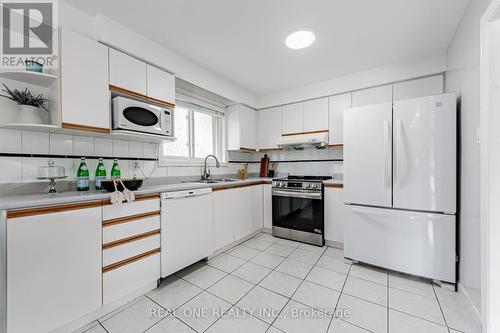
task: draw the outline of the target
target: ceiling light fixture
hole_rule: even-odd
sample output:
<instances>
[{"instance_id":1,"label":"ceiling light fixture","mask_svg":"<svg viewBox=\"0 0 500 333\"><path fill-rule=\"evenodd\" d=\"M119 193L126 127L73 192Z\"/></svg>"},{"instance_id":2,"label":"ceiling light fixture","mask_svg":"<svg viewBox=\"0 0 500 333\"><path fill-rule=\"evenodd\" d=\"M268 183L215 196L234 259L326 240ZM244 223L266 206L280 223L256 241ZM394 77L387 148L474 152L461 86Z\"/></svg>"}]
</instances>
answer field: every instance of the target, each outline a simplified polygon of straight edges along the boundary
<instances>
[{"instance_id":1,"label":"ceiling light fixture","mask_svg":"<svg viewBox=\"0 0 500 333\"><path fill-rule=\"evenodd\" d=\"M315 39L315 35L310 31L304 30L300 30L302 31L296 31L291 34L286 38L285 43L288 48L295 49L301 49L305 48L309 46L313 43Z\"/></svg>"}]
</instances>

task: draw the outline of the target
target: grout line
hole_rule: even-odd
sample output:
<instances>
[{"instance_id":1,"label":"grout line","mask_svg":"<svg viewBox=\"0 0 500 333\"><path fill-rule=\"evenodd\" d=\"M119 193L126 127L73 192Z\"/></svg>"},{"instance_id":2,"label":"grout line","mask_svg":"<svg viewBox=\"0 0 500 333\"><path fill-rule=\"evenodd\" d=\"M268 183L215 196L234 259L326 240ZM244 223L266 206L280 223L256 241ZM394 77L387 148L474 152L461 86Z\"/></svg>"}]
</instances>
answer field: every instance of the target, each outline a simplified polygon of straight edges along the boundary
<instances>
[{"instance_id":1,"label":"grout line","mask_svg":"<svg viewBox=\"0 0 500 333\"><path fill-rule=\"evenodd\" d=\"M442 309L441 303L437 295L434 285L431 284L432 289L436 298L439 308L443 317L443 319L448 330L450 333L450 328L447 322L446 316L444 314L443 307Z\"/></svg>"},{"instance_id":2,"label":"grout line","mask_svg":"<svg viewBox=\"0 0 500 333\"><path fill-rule=\"evenodd\" d=\"M339 303L342 296L343 295L345 286L349 277L349 275L352 265L349 265L348 273L347 274L343 284L338 298L336 304L334 308L334 314L335 314L338 308ZM332 316L328 326L327 331L328 332L333 321L335 317L336 316Z\"/></svg>"},{"instance_id":3,"label":"grout line","mask_svg":"<svg viewBox=\"0 0 500 333\"><path fill-rule=\"evenodd\" d=\"M271 290L259 285L262 281L263 281L271 274L272 274L279 265L278 265L273 269L270 268L250 261L254 258L251 259L246 262L250 262L259 266L264 267L270 270L257 284L254 284L254 287L247 292L244 296L239 299L237 303L246 296L254 289L258 286L263 289L264 289L288 299L283 308L286 306L291 298L290 298L275 291ZM254 318L258 319L262 321L268 325L270 325L266 331L270 328L276 319L275 317L271 323L271 324L262 320L263 319L258 318L254 316L250 313L244 310L242 310ZM278 244L278 241L274 241L270 246L263 250L255 249L256 250L261 251L260 252L257 256L264 252L274 244ZM249 240L246 241L239 245L240 246L244 245L247 242L253 239L255 239L262 235L264 233L260 233L262 234L257 235ZM299 246L295 247L293 251L286 257L282 260L280 264L285 260L297 249L298 249L301 243L300 242ZM300 284L297 288L297 290L300 286ZM235 304L236 308L240 308L236 306ZM283 309L281 309L280 314L282 310ZM243 280L247 281L244 279L243 279ZM283 245L285 244L280 244Z\"/></svg>"},{"instance_id":4,"label":"grout line","mask_svg":"<svg viewBox=\"0 0 500 333\"><path fill-rule=\"evenodd\" d=\"M236 304L249 294L252 290L256 288L260 282L261 282L274 271L270 269L270 272L256 284L253 283L242 278L236 276L230 273L227 275L230 275L234 277L250 283L254 286L240 298L236 302L228 311L233 307L235 307L243 311L248 314L252 317L261 321L268 325L270 325L270 324L266 322L261 319L256 317L244 310L238 307L237 306ZM222 318L223 317L218 317L205 331L210 329L214 324ZM257 255L257 256L265 251L257 250L261 252ZM248 240L237 246L239 246L245 243L250 240ZM246 263L250 262L249 260L244 262ZM207 292L213 295L214 294L210 293L207 289ZM238 268L244 265L243 263L242 265L238 267ZM216 295L213 296L220 298ZM232 271L233 273L236 269ZM269 326L267 330L266 331L268 330L270 326ZM256 238L252 238L250 239L254 239ZM266 266L261 266L264 267Z\"/></svg>"},{"instance_id":5,"label":"grout line","mask_svg":"<svg viewBox=\"0 0 500 333\"><path fill-rule=\"evenodd\" d=\"M390 308L390 310L398 312L420 320L425 321L444 328L449 328L449 327L440 323L424 318L418 316L404 311L398 309Z\"/></svg>"},{"instance_id":6,"label":"grout line","mask_svg":"<svg viewBox=\"0 0 500 333\"><path fill-rule=\"evenodd\" d=\"M303 278L298 286L289 298L281 310L278 314L274 319L271 324L272 327L273 325L278 318L279 318L283 311L287 306L290 302L297 291L301 286L307 277L320 259L322 255L326 252L326 248L325 248L319 257L314 263L313 265L309 270L304 279ZM287 257L287 258L293 253L300 247L300 245L288 256ZM307 306L313 309L315 309L314 308L307 305L305 306ZM295 299L294 302L296 302Z\"/></svg>"},{"instance_id":7,"label":"grout line","mask_svg":"<svg viewBox=\"0 0 500 333\"><path fill-rule=\"evenodd\" d=\"M95 326L101 326L99 327L103 328L106 333L110 333L109 332L102 324L102 322L101 324L98 320L97 323L98 321L98 325Z\"/></svg>"},{"instance_id":8,"label":"grout line","mask_svg":"<svg viewBox=\"0 0 500 333\"><path fill-rule=\"evenodd\" d=\"M123 305L121 309L117 309L118 311L107 319L112 318L143 299L147 299L164 309L171 315L189 327L194 330L190 325L175 315L175 311L185 305L204 292L205 292L231 305L224 313L235 307L243 311L236 304L258 286L262 288L286 298L287 298L287 301L276 318L270 324L261 319L254 316L251 313L245 312L254 318L259 320L270 326L267 329L268 331L295 294L320 259L326 252L327 246L325 248L309 270L305 277L301 279L295 276L282 272L276 270L277 267L287 259L301 262L288 257L297 250L304 243L298 242L298 246L294 247L292 252L287 257L273 255L284 259L277 266L272 269L268 267L252 262L252 259L268 250L273 244L278 244L290 247L292 248L292 246L286 244L278 243L278 241L268 241L272 244L263 250L253 249L261 252L248 260L231 255L227 252L243 245L250 240L255 239L266 233L260 233L252 238L221 253L235 257L244 261L240 266L228 273L216 267L208 265L207 263L202 263L200 267L208 266L221 272L224 273L224 276L208 286L207 288L202 288L187 280L175 273L171 275L178 279L183 281L200 289L200 291L183 303L171 311L152 299L150 293L137 298L127 304ZM252 284L254 286L239 299L234 305L207 290L229 275L241 279ZM275 291L271 290L259 285L263 281L274 271L302 280L290 298ZM249 262L256 265L266 268L270 270L257 284L234 275L232 273L239 268ZM219 320L224 317L222 315L213 322L207 329L207 330ZM106 331L107 331L102 324L100 319L108 316L106 315L96 320ZM150 329L166 318L163 318L145 330ZM294 300L293 301L313 309L314 308L306 304ZM317 252L305 250L305 251L318 254ZM345 275L344 273L336 272L337 273ZM325 286L322 286L329 289L334 290Z\"/></svg>"}]
</instances>

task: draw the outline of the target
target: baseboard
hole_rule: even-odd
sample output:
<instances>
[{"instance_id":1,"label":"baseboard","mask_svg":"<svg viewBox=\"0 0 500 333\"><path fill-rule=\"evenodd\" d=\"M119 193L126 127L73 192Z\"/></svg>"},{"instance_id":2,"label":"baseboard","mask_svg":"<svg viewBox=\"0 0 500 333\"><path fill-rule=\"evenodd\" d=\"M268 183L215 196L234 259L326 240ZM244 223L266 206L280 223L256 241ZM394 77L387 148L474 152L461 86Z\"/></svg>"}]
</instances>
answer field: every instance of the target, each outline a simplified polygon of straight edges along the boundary
<instances>
[{"instance_id":1,"label":"baseboard","mask_svg":"<svg viewBox=\"0 0 500 333\"><path fill-rule=\"evenodd\" d=\"M344 246L343 247L343 243L335 241L333 241L325 240L325 244L328 246L339 249L343 250Z\"/></svg>"},{"instance_id":2,"label":"baseboard","mask_svg":"<svg viewBox=\"0 0 500 333\"><path fill-rule=\"evenodd\" d=\"M471 315L477 327L482 331L482 327L481 314L479 310L468 293L466 288L459 282L458 283L458 291L461 296L464 300L464 304L466 305L466 309Z\"/></svg>"},{"instance_id":3,"label":"baseboard","mask_svg":"<svg viewBox=\"0 0 500 333\"><path fill-rule=\"evenodd\" d=\"M263 232L263 229L259 229L251 234L242 238L215 251L212 255L207 258L211 259L227 251L228 250L233 248L241 244L250 239Z\"/></svg>"},{"instance_id":4,"label":"baseboard","mask_svg":"<svg viewBox=\"0 0 500 333\"><path fill-rule=\"evenodd\" d=\"M146 294L157 287L157 282L153 282L120 299L109 304L107 304L98 309L93 312L88 314L57 329L50 332L52 333L82 332L91 328L96 325L92 323L96 321L96 320L105 316L110 317L114 314L118 312L123 308L130 305L129 303L142 296Z\"/></svg>"}]
</instances>

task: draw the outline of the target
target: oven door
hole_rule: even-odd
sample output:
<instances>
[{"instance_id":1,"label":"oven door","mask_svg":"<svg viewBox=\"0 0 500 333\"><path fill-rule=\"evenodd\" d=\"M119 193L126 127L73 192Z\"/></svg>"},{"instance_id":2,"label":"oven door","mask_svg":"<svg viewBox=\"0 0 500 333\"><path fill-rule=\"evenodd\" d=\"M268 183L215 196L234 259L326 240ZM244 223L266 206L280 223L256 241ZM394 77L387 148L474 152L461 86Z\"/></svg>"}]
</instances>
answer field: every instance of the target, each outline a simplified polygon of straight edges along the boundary
<instances>
[{"instance_id":1,"label":"oven door","mask_svg":"<svg viewBox=\"0 0 500 333\"><path fill-rule=\"evenodd\" d=\"M305 232L319 234L323 235L324 225L324 214L323 197L322 192L305 191L297 190L273 189L272 196L273 227L285 228Z\"/></svg>"}]
</instances>

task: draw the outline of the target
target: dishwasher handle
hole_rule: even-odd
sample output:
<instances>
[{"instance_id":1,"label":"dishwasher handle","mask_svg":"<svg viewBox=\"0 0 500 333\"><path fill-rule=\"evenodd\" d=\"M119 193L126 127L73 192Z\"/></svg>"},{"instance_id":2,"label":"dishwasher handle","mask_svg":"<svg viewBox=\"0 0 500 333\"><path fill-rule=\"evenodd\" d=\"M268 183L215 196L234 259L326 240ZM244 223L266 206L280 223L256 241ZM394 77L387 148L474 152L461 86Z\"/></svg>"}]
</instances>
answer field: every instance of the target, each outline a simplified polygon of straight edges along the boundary
<instances>
[{"instance_id":1,"label":"dishwasher handle","mask_svg":"<svg viewBox=\"0 0 500 333\"><path fill-rule=\"evenodd\" d=\"M211 194L213 189L209 188L200 188L202 189L185 190L162 193L161 198L164 200L178 199L194 197Z\"/></svg>"}]
</instances>

